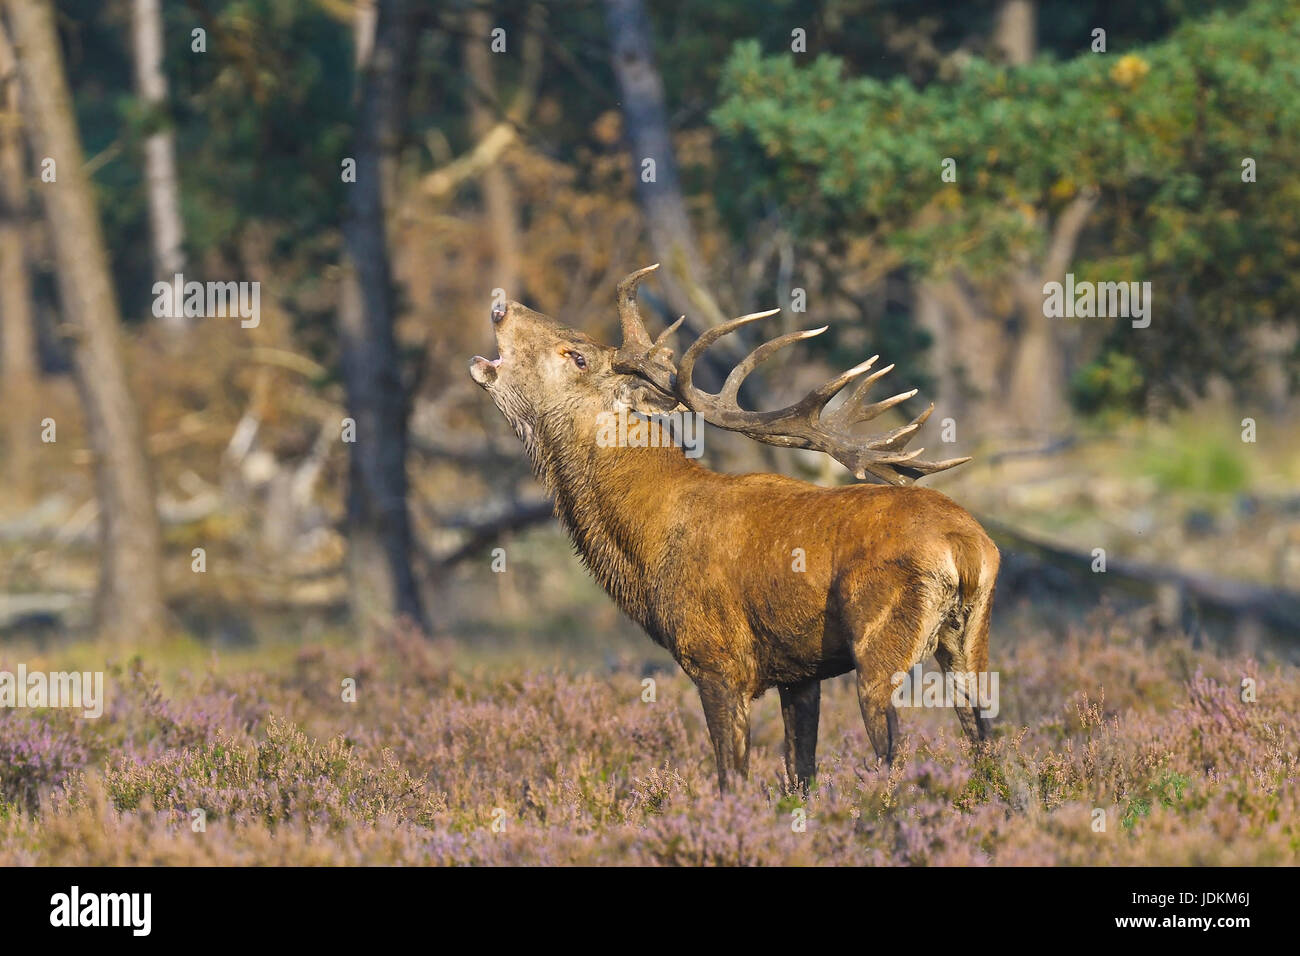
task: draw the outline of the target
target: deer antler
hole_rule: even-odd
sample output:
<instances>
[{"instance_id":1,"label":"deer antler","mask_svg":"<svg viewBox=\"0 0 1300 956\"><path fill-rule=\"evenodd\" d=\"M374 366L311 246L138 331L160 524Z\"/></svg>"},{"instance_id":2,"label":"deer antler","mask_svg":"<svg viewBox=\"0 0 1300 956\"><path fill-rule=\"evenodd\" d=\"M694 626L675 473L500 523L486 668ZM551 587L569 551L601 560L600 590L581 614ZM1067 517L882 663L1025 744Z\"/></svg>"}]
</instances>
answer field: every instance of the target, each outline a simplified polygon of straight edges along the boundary
<instances>
[{"instance_id":1,"label":"deer antler","mask_svg":"<svg viewBox=\"0 0 1300 956\"><path fill-rule=\"evenodd\" d=\"M695 388L692 378L695 363L708 347L720 337L780 311L775 309L746 315L705 331L688 349L677 369L676 393L683 404L713 424L773 445L821 450L845 465L860 481L871 477L887 484L906 485L923 476L951 468L970 460L966 457L936 462L918 460L923 448L908 452L902 450L934 410L933 404L907 424L868 439L852 435L849 430L853 425L871 420L918 393L915 388L868 405L861 404L873 384L895 367L891 364L862 379L845 402L828 414L824 407L849 384L872 369L879 356L873 356L807 394L802 400L785 408L767 412L752 412L739 408L738 393L743 382L756 366L782 347L824 333L827 327L784 334L757 347L731 371L718 394L710 394Z\"/></svg>"},{"instance_id":2,"label":"deer antler","mask_svg":"<svg viewBox=\"0 0 1300 956\"><path fill-rule=\"evenodd\" d=\"M650 338L640 314L636 299L637 289L642 279L660 267L656 263L628 275L617 285L617 301L624 342L616 353L613 364L616 371L640 375L669 396L674 395L675 368L672 362L672 351L664 343L684 321L685 316L681 317L654 340Z\"/></svg>"},{"instance_id":3,"label":"deer antler","mask_svg":"<svg viewBox=\"0 0 1300 956\"><path fill-rule=\"evenodd\" d=\"M761 363L782 347L824 333L827 327L784 334L759 346L731 370L718 393L707 393L693 386L693 372L696 362L715 341L743 326L774 315L779 309L750 314L704 331L688 349L676 369L664 341L682 322L681 318L652 342L636 306L636 288L643 277L658 268L657 264L630 274L618 285L618 301L624 341L615 356L614 369L641 376L715 426L734 431L769 444L823 451L845 465L860 480L873 480L892 485L907 485L919 478L970 461L969 456L936 462L919 460L923 448L907 452L903 449L935 409L933 404L907 424L867 439L850 433L852 426L874 419L918 393L915 388L867 405L862 404L873 384L895 367L891 364L862 379L842 405L827 414L825 406L849 384L872 369L879 356L875 356L836 377L786 408L765 412L746 411L739 406L738 393L746 377Z\"/></svg>"}]
</instances>

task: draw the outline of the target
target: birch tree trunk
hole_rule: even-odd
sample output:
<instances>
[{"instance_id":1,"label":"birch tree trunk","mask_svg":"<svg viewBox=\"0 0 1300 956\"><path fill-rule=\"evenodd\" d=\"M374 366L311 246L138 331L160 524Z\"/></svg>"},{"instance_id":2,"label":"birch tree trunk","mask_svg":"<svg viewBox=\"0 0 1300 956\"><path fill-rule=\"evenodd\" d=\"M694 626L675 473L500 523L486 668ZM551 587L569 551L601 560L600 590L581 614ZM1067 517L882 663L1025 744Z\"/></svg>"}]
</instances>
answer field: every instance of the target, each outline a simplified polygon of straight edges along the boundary
<instances>
[{"instance_id":1,"label":"birch tree trunk","mask_svg":"<svg viewBox=\"0 0 1300 956\"><path fill-rule=\"evenodd\" d=\"M133 0L132 36L136 86L138 93L150 111L150 123L165 123L145 140L145 173L154 266L157 280L170 281L175 274L183 272L185 261L183 246L184 238L175 155L175 135L170 122L164 122L168 96L166 79L163 69L163 31L160 0ZM161 320L173 329L185 329L190 321L180 308Z\"/></svg>"}]
</instances>

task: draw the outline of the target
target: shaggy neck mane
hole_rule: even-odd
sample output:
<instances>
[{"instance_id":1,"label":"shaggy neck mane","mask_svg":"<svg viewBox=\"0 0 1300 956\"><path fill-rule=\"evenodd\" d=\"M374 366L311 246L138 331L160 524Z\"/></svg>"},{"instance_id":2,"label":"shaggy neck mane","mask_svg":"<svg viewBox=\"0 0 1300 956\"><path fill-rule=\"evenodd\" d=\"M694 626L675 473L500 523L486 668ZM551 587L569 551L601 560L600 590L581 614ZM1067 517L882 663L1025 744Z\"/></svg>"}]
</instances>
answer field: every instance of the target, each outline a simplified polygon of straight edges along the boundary
<instances>
[{"instance_id":1,"label":"shaggy neck mane","mask_svg":"<svg viewBox=\"0 0 1300 956\"><path fill-rule=\"evenodd\" d=\"M682 448L665 442L665 447L600 447L593 431L585 432L568 421L540 424L532 447L535 469L555 501L555 511L588 569L622 609L661 643L662 627L650 603L650 585L657 579L663 560L669 556L680 515L675 514L683 481L699 480L711 474L686 457ZM666 528L664 535L646 535L646 527Z\"/></svg>"}]
</instances>

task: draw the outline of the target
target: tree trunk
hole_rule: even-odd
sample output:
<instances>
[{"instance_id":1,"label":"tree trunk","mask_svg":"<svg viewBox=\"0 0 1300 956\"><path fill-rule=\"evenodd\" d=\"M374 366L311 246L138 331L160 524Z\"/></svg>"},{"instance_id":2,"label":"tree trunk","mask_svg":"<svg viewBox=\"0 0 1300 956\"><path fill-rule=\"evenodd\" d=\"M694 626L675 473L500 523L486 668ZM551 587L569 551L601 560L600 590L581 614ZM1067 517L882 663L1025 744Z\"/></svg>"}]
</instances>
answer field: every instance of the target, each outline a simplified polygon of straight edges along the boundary
<instances>
[{"instance_id":1,"label":"tree trunk","mask_svg":"<svg viewBox=\"0 0 1300 956\"><path fill-rule=\"evenodd\" d=\"M934 380L937 420L949 415L956 415L962 403L958 375L960 356L955 352L952 333L937 280L925 278L913 283L913 314L915 323L929 334L931 341L928 354L930 370Z\"/></svg>"},{"instance_id":2,"label":"tree trunk","mask_svg":"<svg viewBox=\"0 0 1300 956\"><path fill-rule=\"evenodd\" d=\"M403 18L401 4L395 0L377 0L370 60L359 64L353 156L356 162L356 182L347 185L348 199L344 225L344 270L339 317L343 373L350 417L355 421L355 440L350 446L349 488L347 498L349 597L354 622L367 634L403 615L424 627L425 617L410 562L412 538L407 505L406 461L408 398L403 382L394 328L394 300L385 225L383 168L395 158L399 109Z\"/></svg>"},{"instance_id":3,"label":"tree trunk","mask_svg":"<svg viewBox=\"0 0 1300 956\"><path fill-rule=\"evenodd\" d=\"M1015 297L1021 322L1012 366L1006 392L1006 407L1016 428L1024 437L1040 440L1056 434L1067 424L1069 416L1065 362L1056 325L1060 321L1044 316L1042 281L1036 274L1019 279Z\"/></svg>"},{"instance_id":4,"label":"tree trunk","mask_svg":"<svg viewBox=\"0 0 1300 956\"><path fill-rule=\"evenodd\" d=\"M621 93L625 133L630 145L639 198L646 219L651 245L663 268L660 274L673 315L687 315L686 325L697 331L726 320L708 289L698 250L682 194L669 132L662 81L654 60L651 30L642 0L606 0L607 22L610 35L614 70ZM723 353L735 348L726 338L717 344Z\"/></svg>"},{"instance_id":5,"label":"tree trunk","mask_svg":"<svg viewBox=\"0 0 1300 956\"><path fill-rule=\"evenodd\" d=\"M39 434L33 394L38 374L39 362L33 320L30 281L24 249L28 200L21 134L19 77L11 46L0 24L0 157L0 346L4 367L0 370L6 433L7 479L13 494L24 493L30 485L29 477Z\"/></svg>"},{"instance_id":6,"label":"tree trunk","mask_svg":"<svg viewBox=\"0 0 1300 956\"><path fill-rule=\"evenodd\" d=\"M185 261L183 246L184 236L175 159L175 136L168 121L163 127L150 134L145 142L145 174L155 272L157 280L170 281L175 274L183 272ZM163 67L163 33L160 0L133 0L133 16L132 31L136 86L139 95L151 113L150 123L161 123L167 107L167 85ZM190 323L180 308L162 320L173 329L183 329Z\"/></svg>"},{"instance_id":7,"label":"tree trunk","mask_svg":"<svg viewBox=\"0 0 1300 956\"><path fill-rule=\"evenodd\" d=\"M484 171L482 181L488 232L494 244L494 270L487 278L491 288L502 288L510 299L523 299L519 281L520 255L520 228L515 191L508 172L500 163L494 163ZM488 104L497 102L497 93L489 44L491 21L486 9L476 8L468 14L468 35L464 48L467 72L470 83L467 100L471 130L476 142L482 141L497 124L498 118Z\"/></svg>"},{"instance_id":8,"label":"tree trunk","mask_svg":"<svg viewBox=\"0 0 1300 956\"><path fill-rule=\"evenodd\" d=\"M70 330L74 371L86 418L88 439L95 453L102 544L100 588L96 599L99 622L112 636L138 643L157 639L164 630L165 612L162 591L161 538L142 426L128 386L120 336L120 316L92 188L83 166L84 160L50 0L9 0L7 5L17 61L23 81L23 106L38 158L54 160L57 180L41 185L58 267L64 322Z\"/></svg>"},{"instance_id":9,"label":"tree trunk","mask_svg":"<svg viewBox=\"0 0 1300 956\"><path fill-rule=\"evenodd\" d=\"M1027 64L1036 55L1036 6L1034 0L1003 0L997 11L994 30L993 45L1002 55L1007 64L1015 66Z\"/></svg>"},{"instance_id":10,"label":"tree trunk","mask_svg":"<svg viewBox=\"0 0 1300 956\"><path fill-rule=\"evenodd\" d=\"M1047 250L1042 262L1015 278L1015 298L1021 322L1019 344L1011 368L1007 391L1008 404L1020 425L1034 437L1043 438L1060 430L1068 421L1067 379L1068 371L1060 319L1050 319L1045 315L1043 287L1047 281L1062 281L1075 255L1081 234L1098 199L1097 190L1086 186L1064 209L1053 224Z\"/></svg>"},{"instance_id":11,"label":"tree trunk","mask_svg":"<svg viewBox=\"0 0 1300 956\"><path fill-rule=\"evenodd\" d=\"M959 275L954 274L934 289L944 308L946 334L950 337L945 350L955 366L957 396L961 407L963 426L958 430L968 436L973 433L975 423L983 430L1003 417L1003 382L1001 372L1011 345L1004 330L1004 323L985 314Z\"/></svg>"},{"instance_id":12,"label":"tree trunk","mask_svg":"<svg viewBox=\"0 0 1300 956\"><path fill-rule=\"evenodd\" d=\"M1012 359L1006 394L1006 405L1019 429L1029 437L1042 438L1060 430L1068 422L1067 375L1063 342L1059 324L1043 315L1042 282L1062 278L1057 274L1067 268L1082 224L1081 219L1069 237L1067 249L1057 249L1062 237L1055 234L1042 269L1017 278L1014 297L1020 321L1018 340ZM998 10L993 42L1009 65L1018 66L1030 62L1036 54L1036 8L1033 0L1003 0Z\"/></svg>"}]
</instances>

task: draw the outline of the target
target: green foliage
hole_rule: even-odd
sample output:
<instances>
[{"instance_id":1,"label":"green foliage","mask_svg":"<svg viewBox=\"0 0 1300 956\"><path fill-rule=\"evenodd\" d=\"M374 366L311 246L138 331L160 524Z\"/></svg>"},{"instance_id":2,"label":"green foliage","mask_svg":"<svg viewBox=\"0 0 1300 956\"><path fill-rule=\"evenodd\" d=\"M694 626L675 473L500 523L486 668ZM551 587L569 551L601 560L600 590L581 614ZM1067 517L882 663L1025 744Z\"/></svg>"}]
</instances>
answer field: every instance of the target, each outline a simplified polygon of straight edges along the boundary
<instances>
[{"instance_id":1,"label":"green foliage","mask_svg":"<svg viewBox=\"0 0 1300 956\"><path fill-rule=\"evenodd\" d=\"M1169 771L1149 785L1147 792L1153 795L1155 803L1167 809L1172 809L1182 802L1185 790L1190 782L1189 777L1174 771ZM1143 818L1148 817L1153 807L1153 799L1146 797L1136 797L1129 801L1121 818L1121 826L1126 830L1131 830Z\"/></svg>"},{"instance_id":2,"label":"green foliage","mask_svg":"<svg viewBox=\"0 0 1300 956\"><path fill-rule=\"evenodd\" d=\"M959 268L980 279L1008 280L1021 263L1041 260L1056 216L1085 186L1099 187L1102 198L1073 268L1100 282L1113 278L1152 282L1154 325L1142 334L1117 323L1099 345L1131 355L1139 377L1107 363L1106 398L1141 397L1155 390L1198 392L1212 369L1240 381L1251 373L1255 357L1246 339L1255 323L1292 315L1300 304L1300 182L1287 172L1300 144L1300 7L1292 0L1259 0L1240 11L1184 24L1169 38L1131 52L1084 53L1064 63L1045 59L1014 69L972 59L956 80L919 88L907 80L849 76L840 58L821 55L801 66L792 55L764 56L755 41L737 43L723 78L723 102L713 115L718 128L740 147L753 201L789 209L789 224L799 235L870 235L901 264L938 275ZM957 181L945 184L939 175L944 158L956 159ZM1242 182L1242 159L1256 160L1259 182Z\"/></svg>"},{"instance_id":3,"label":"green foliage","mask_svg":"<svg viewBox=\"0 0 1300 956\"><path fill-rule=\"evenodd\" d=\"M1112 410L1131 408L1142 391L1144 380L1141 368L1132 356L1123 352L1108 349L1079 371L1075 376L1071 386L1074 403L1080 410L1089 413L1099 413Z\"/></svg>"},{"instance_id":4,"label":"green foliage","mask_svg":"<svg viewBox=\"0 0 1300 956\"><path fill-rule=\"evenodd\" d=\"M683 162L687 190L705 195L741 236L780 207L782 228L838 249L845 238L879 230L900 262L931 272L958 263L994 272L1012 255L1041 247L1044 227L1036 212L1055 213L1079 185L1096 180L1109 186L1104 215L1113 246L1092 267L1155 279L1160 303L1196 314L1198 328L1188 334L1143 336L1137 343L1142 377L1134 402L1163 376L1183 374L1250 321L1253 304L1268 294L1280 315L1293 294L1294 223L1275 231L1288 199L1269 184L1293 149L1294 32L1285 3L1258 4L1239 17L1218 16L1141 52L1151 71L1137 80L1111 77L1118 53L1053 62L1084 47L1092 24L1106 23L1112 49L1155 41L1211 8L1240 9L1241 3L1169 0L1117 10L1102 2L1041 2L1038 36L1045 60L1011 72L958 51L986 52L997 3L988 0L956 8L934 0L901 5L885 0L763 0L756 4L672 0L649 9L674 128L699 129L721 92L727 99L714 117L720 129L758 149L729 149L729 166ZM331 304L321 279L337 261L343 201L338 162L348 153L352 117L352 25L326 5L247 0L165 5L163 15L170 100L166 110L144 110L134 92L125 7L61 0L60 24L88 156L99 157L95 174L124 315L146 315L153 281L140 154L147 134L164 126L175 130L187 248L195 272L274 270L276 300L290 312L303 347L332 366ZM550 4L546 64L527 138L545 151L592 155L592 125L616 107L600 5ZM419 9L406 137L419 166L429 165L425 144L441 141L458 153L470 143L458 8ZM906 311L894 303L867 315L871 342L919 382L912 359L926 347ZM763 59L758 50L789 50L794 29L805 31L808 69L796 69L791 56ZM1233 177L1246 143L1260 164L1261 183L1243 188ZM499 2L491 14L513 36L522 35L522 9ZM938 189L937 162L947 155L959 160L958 186ZM519 73L518 57L501 57L501 95L507 98ZM828 360L857 361L860 349L827 339ZM207 53L191 51L191 30L207 30ZM1248 349L1230 353L1238 372L1248 364Z\"/></svg>"},{"instance_id":5,"label":"green foliage","mask_svg":"<svg viewBox=\"0 0 1300 956\"><path fill-rule=\"evenodd\" d=\"M1139 820L1149 815L1151 807L1151 803L1149 799L1139 797L1129 801L1121 818L1121 826L1126 830L1131 830Z\"/></svg>"},{"instance_id":6,"label":"green foliage","mask_svg":"<svg viewBox=\"0 0 1300 956\"><path fill-rule=\"evenodd\" d=\"M337 231L344 195L339 163L347 153L351 124L352 53L349 26L329 17L321 5L280 3L273 0L227 0L198 8L185 4L163 4L165 56L170 98L166 110L147 110L136 95L131 74L130 35L115 8L80 2L64 3L62 24L69 72L88 159L99 157L95 178L124 316L133 319L148 313L154 280L143 178L143 147L148 135L169 126L174 132L187 250L195 277L214 268L247 267L245 239L253 233L270 237L267 265L281 266L275 294L291 303L299 288L337 259ZM207 30L206 53L191 50L191 31L199 26Z\"/></svg>"},{"instance_id":7,"label":"green foliage","mask_svg":"<svg viewBox=\"0 0 1300 956\"><path fill-rule=\"evenodd\" d=\"M1213 494L1231 494L1242 490L1247 484L1249 475L1244 457L1225 442L1199 434L1163 445L1145 461L1144 468L1164 490L1199 492Z\"/></svg>"}]
</instances>

